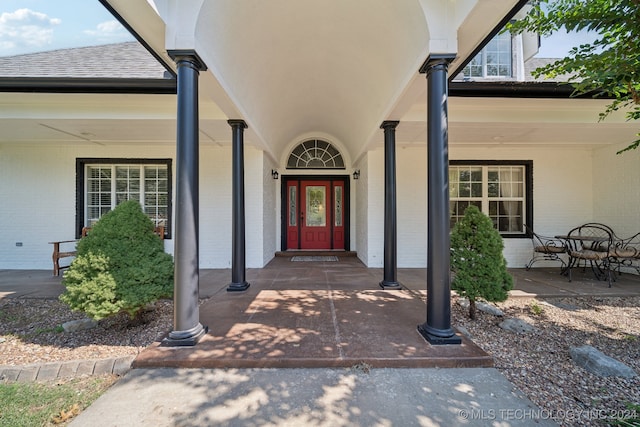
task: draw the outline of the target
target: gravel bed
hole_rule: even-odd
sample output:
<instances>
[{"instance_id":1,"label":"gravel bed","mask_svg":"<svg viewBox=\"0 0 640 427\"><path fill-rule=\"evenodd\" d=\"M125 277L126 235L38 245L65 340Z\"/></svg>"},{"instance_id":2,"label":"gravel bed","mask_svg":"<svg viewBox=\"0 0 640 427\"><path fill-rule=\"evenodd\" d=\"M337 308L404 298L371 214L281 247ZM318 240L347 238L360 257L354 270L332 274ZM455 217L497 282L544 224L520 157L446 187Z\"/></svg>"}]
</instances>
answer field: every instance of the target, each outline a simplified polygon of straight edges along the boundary
<instances>
[{"instance_id":1,"label":"gravel bed","mask_svg":"<svg viewBox=\"0 0 640 427\"><path fill-rule=\"evenodd\" d=\"M473 341L494 357L496 367L531 400L540 407L544 416L553 417L559 424L569 426L598 426L607 425L611 418L633 412L626 407L626 403L640 404L640 378L599 377L574 364L569 354L570 348L588 345L640 372L640 297L583 297L546 299L512 298L496 305L504 312L506 318L520 318L536 328L533 333L521 334L505 331L497 325L504 319L479 311L475 321L468 320L467 311L454 302L452 309L455 326L461 326L467 331Z\"/></svg>"},{"instance_id":2,"label":"gravel bed","mask_svg":"<svg viewBox=\"0 0 640 427\"><path fill-rule=\"evenodd\" d=\"M640 372L640 297L592 297L545 299L513 298L497 305L505 314L505 318L520 318L536 328L532 333L518 334L503 330L498 325L504 318L479 311L476 320L469 320L467 310L462 308L454 296L452 307L452 323L470 336L473 341L494 357L496 368L500 371L547 415L554 417L559 424L569 426L605 426L610 416L623 413L626 403L640 404L640 377L628 379L615 377L601 378L575 365L569 355L569 347L590 345ZM11 366L58 361L108 358L135 355L151 343L158 340L172 328L173 302L165 300L153 304L145 314L145 324L131 325L125 315L103 320L93 329L71 333L60 332L60 325L67 321L84 318L82 314L71 312L67 306L56 300L32 299L2 299L0 303L0 365Z\"/></svg>"},{"instance_id":3,"label":"gravel bed","mask_svg":"<svg viewBox=\"0 0 640 427\"><path fill-rule=\"evenodd\" d=\"M126 313L99 321L95 328L71 333L60 332L61 325L68 321L85 318L82 313L73 312L64 304L57 300L39 299L2 299L0 303L0 366L12 366L60 361L91 359L114 358L125 356L136 355L147 346L160 338L171 329L173 314L173 303L167 300L159 301L150 306L144 314L144 324L132 325Z\"/></svg>"}]
</instances>

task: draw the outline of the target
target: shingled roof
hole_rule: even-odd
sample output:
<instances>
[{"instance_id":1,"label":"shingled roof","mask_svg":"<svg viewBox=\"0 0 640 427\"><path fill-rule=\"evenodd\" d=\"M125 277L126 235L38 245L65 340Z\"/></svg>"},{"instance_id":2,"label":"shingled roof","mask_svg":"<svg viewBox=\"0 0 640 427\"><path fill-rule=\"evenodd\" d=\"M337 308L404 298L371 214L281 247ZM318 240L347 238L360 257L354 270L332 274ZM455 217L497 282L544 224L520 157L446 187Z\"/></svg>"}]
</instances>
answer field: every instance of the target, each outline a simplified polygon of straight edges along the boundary
<instances>
[{"instance_id":1,"label":"shingled roof","mask_svg":"<svg viewBox=\"0 0 640 427\"><path fill-rule=\"evenodd\" d=\"M0 57L0 77L25 78L29 77L44 78L98 78L115 79L120 78L135 79L159 79L171 77L164 66L136 41L114 44L64 49L5 57Z\"/></svg>"}]
</instances>

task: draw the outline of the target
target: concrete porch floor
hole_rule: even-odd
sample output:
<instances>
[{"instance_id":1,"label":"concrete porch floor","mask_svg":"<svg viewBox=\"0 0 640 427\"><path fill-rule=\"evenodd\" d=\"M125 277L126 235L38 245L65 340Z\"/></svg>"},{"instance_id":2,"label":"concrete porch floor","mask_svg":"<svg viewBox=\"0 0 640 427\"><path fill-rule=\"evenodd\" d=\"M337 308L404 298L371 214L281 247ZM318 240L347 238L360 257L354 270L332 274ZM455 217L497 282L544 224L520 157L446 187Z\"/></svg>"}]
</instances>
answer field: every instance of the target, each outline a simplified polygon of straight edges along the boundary
<instances>
[{"instance_id":1,"label":"concrete porch floor","mask_svg":"<svg viewBox=\"0 0 640 427\"><path fill-rule=\"evenodd\" d=\"M439 367L486 367L494 365L492 358L462 334L462 345L430 345L417 331L417 325L426 322L426 269L398 269L398 279L404 287L398 290L382 290L378 285L383 276L383 270L367 268L355 257L339 257L339 262L292 262L288 257L276 257L265 268L247 270L247 280L252 286L244 293L226 292L226 286L230 280L230 270L206 270L201 275L201 296L210 298L200 306L200 322L210 329L196 347L184 348L163 347L157 342L144 350L133 363L134 367L275 368L294 367L314 368L323 367L345 367L364 364L374 367L412 368ZM512 297L554 297L588 295L638 295L640 291L640 277L624 274L609 289L606 283L595 279L590 271L575 270L572 283L555 268L533 270L513 269L515 288L511 293Z\"/></svg>"},{"instance_id":2,"label":"concrete porch floor","mask_svg":"<svg viewBox=\"0 0 640 427\"><path fill-rule=\"evenodd\" d=\"M195 347L170 348L154 342L133 361L133 367L248 368L285 367L292 368L348 367L364 363L372 367L487 367L493 364L491 357L463 335L461 345L432 346L415 329L426 320L426 269L398 269L398 279L404 286L399 290L382 290L378 285L383 276L382 269L367 268L354 256L339 257L338 262L292 262L289 257L278 256L262 269L247 269L247 281L252 285L246 292L234 293L225 291L232 275L229 269L202 270L200 274L200 321L210 330ZM610 296L627 296L640 295L640 276L623 274L608 288L606 282L596 280L590 271L575 270L572 283L555 268L537 268L531 270L511 269L515 288L509 297L537 297L544 298L591 295ZM0 298L56 298L63 290L60 278L52 277L50 271L0 270Z\"/></svg>"}]
</instances>

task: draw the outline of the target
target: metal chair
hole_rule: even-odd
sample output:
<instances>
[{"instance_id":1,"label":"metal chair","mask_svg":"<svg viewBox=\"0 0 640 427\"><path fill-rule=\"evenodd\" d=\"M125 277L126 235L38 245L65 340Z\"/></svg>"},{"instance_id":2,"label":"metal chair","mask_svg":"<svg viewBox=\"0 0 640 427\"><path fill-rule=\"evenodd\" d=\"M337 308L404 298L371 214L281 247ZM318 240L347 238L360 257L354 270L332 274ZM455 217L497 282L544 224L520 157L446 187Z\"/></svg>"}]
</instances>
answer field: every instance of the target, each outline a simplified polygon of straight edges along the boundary
<instances>
[{"instance_id":1,"label":"metal chair","mask_svg":"<svg viewBox=\"0 0 640 427\"><path fill-rule=\"evenodd\" d=\"M635 269L638 274L640 274L640 233L635 234L635 235L625 239L618 239L614 241L609 251L609 262L614 265L613 270L621 274L621 268L623 267Z\"/></svg>"},{"instance_id":2,"label":"metal chair","mask_svg":"<svg viewBox=\"0 0 640 427\"><path fill-rule=\"evenodd\" d=\"M550 261L559 261L561 264L561 268L563 271L566 267L566 262L559 256L567 252L566 244L563 240L551 237L540 235L534 232L529 226L524 224L528 234L532 235L532 241L534 254L530 261L525 266L526 270L529 270L535 262L543 260Z\"/></svg>"},{"instance_id":3,"label":"metal chair","mask_svg":"<svg viewBox=\"0 0 640 427\"><path fill-rule=\"evenodd\" d=\"M590 223L582 225L571 230L567 236L567 249L569 256L569 261L566 269L570 283L572 279L572 269L583 264L585 269L588 264L599 280L606 279L610 288L612 279L610 256L610 251L613 244L613 236L610 228L599 224Z\"/></svg>"}]
</instances>

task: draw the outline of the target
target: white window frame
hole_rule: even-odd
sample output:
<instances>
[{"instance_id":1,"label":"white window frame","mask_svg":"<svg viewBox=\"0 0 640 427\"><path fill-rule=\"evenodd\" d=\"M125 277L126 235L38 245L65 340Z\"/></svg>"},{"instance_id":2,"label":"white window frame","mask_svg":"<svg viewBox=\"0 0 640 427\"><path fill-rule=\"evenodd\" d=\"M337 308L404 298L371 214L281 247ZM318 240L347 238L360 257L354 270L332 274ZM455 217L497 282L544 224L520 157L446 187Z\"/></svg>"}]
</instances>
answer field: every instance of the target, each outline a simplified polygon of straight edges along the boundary
<instances>
[{"instance_id":1,"label":"white window frame","mask_svg":"<svg viewBox=\"0 0 640 427\"><path fill-rule=\"evenodd\" d=\"M131 199L130 193L139 193L137 198L143 210L150 218L155 226L163 226L165 230L165 238L171 238L172 194L172 172L170 159L77 159L76 164L78 209L76 223L76 235L80 235L82 227L91 226L105 213L115 208L120 197L120 202ZM90 217L89 194L90 168L105 168L110 170L108 195L110 193L110 200L104 206L97 205L100 211L97 217ZM117 167L133 168L139 170L139 177L133 180L127 178L127 181L138 181L139 191L130 191L129 187L125 192L118 191L116 171ZM166 169L166 184L162 190L157 191L158 185L153 189L148 190L148 182L153 181L158 182L157 176L147 179L144 172L149 167ZM156 200L165 198L166 204L159 205L158 203L148 204L146 198L152 194ZM97 193L108 193L101 188Z\"/></svg>"},{"instance_id":2,"label":"white window frame","mask_svg":"<svg viewBox=\"0 0 640 427\"><path fill-rule=\"evenodd\" d=\"M513 77L513 40L511 34L508 32L497 34L463 69L464 78L467 79L481 78L498 79L507 79ZM479 62L482 68L482 75L472 75L470 71L472 63L477 63ZM497 54L496 62L489 63L489 49L495 48ZM508 52L504 52L500 50L500 43L505 41L509 42ZM507 74L500 74L500 65L508 65L509 70ZM495 65L498 70L498 74L489 74L488 67ZM508 64L505 64L500 61L501 54L506 54L508 58ZM478 67L478 65L474 65L474 67Z\"/></svg>"},{"instance_id":3,"label":"white window frame","mask_svg":"<svg viewBox=\"0 0 640 427\"><path fill-rule=\"evenodd\" d=\"M503 237L526 237L526 231L524 224L532 223L532 161L527 161L452 161L449 167L450 172L458 168L471 168L480 169L481 173L480 183L482 191L481 196L471 197L463 197L454 195L456 191L454 183L450 182L450 202L474 202L479 207L481 211L491 218L495 226ZM519 192L522 196L489 196L489 169L499 167L520 168L522 171L522 186ZM496 201L515 201L522 204L520 229L516 230L508 230L500 231L498 225L499 219L505 215L495 214L490 213L490 203ZM452 212L450 214L450 224L452 228L457 220L462 217L463 212Z\"/></svg>"}]
</instances>

